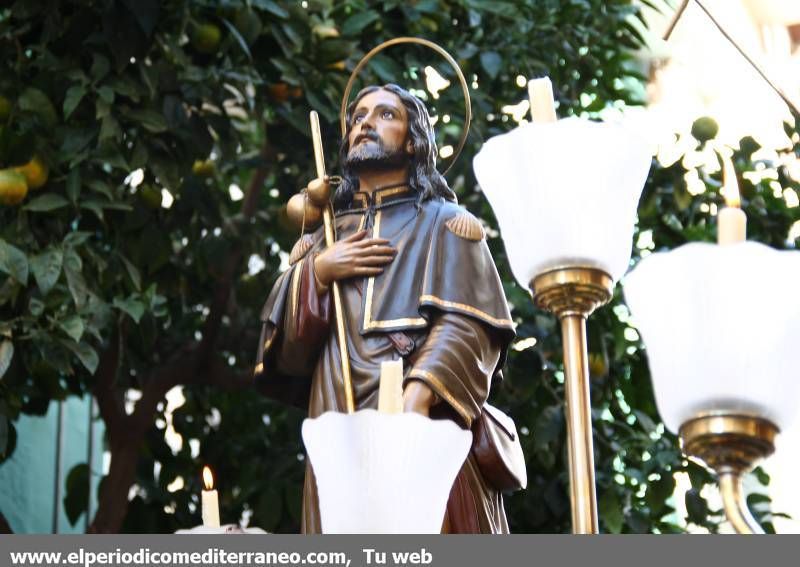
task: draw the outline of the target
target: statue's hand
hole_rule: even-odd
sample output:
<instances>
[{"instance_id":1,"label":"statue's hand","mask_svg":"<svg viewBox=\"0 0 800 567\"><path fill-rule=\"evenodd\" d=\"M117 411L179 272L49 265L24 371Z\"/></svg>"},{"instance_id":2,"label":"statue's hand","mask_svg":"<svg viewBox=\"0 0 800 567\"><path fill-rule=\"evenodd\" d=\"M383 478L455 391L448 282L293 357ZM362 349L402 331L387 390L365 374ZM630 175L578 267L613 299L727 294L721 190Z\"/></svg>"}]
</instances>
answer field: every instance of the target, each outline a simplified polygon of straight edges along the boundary
<instances>
[{"instance_id":1,"label":"statue's hand","mask_svg":"<svg viewBox=\"0 0 800 567\"><path fill-rule=\"evenodd\" d=\"M354 277L374 276L382 273L383 267L392 261L396 253L395 249L388 245L389 240L377 238L366 238L367 230L361 230L346 238L335 243L316 256L314 266L316 276L322 286L328 286L331 282Z\"/></svg>"},{"instance_id":2,"label":"statue's hand","mask_svg":"<svg viewBox=\"0 0 800 567\"><path fill-rule=\"evenodd\" d=\"M436 396L432 389L426 384L419 380L410 380L403 391L404 412L414 412L419 413L425 416L429 416L430 409L434 404L436 400Z\"/></svg>"}]
</instances>

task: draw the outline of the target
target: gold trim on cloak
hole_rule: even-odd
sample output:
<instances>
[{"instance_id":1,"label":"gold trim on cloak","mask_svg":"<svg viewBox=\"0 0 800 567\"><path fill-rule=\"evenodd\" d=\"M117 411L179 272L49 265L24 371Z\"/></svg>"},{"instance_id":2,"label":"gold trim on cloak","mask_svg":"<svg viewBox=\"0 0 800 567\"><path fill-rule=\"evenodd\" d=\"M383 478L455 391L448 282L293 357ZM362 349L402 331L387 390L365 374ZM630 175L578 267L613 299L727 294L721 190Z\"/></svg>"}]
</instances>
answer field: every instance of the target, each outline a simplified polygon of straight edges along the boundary
<instances>
[{"instance_id":1,"label":"gold trim on cloak","mask_svg":"<svg viewBox=\"0 0 800 567\"><path fill-rule=\"evenodd\" d=\"M365 303L363 325L364 331L371 330L405 326L425 326L429 322L424 318L403 318L387 320L373 320L371 315L374 289L375 276L371 276L368 280L367 289L365 296ZM513 320L496 318L481 310L466 304L445 300L430 294L420 296L419 303L429 302L442 307L454 309L474 316L492 325L515 329ZM382 211L376 211L372 237L379 239L381 215ZM399 188L393 191L387 191L384 196L394 194L405 189ZM379 205L381 196L378 195L377 201Z\"/></svg>"},{"instance_id":2,"label":"gold trim on cloak","mask_svg":"<svg viewBox=\"0 0 800 567\"><path fill-rule=\"evenodd\" d=\"M306 259L302 257L293 268L295 270L292 276L292 292L290 298L292 318L293 322L297 320L297 314L299 295L300 279L300 275L303 269L304 263Z\"/></svg>"},{"instance_id":3,"label":"gold trim on cloak","mask_svg":"<svg viewBox=\"0 0 800 567\"><path fill-rule=\"evenodd\" d=\"M438 395L454 408L464 420L468 427L471 427L472 420L469 413L463 405L457 401L455 397L448 390L440 379L429 371L422 369L416 369L412 367L406 380L410 378L417 378L430 383L434 392Z\"/></svg>"},{"instance_id":4,"label":"gold trim on cloak","mask_svg":"<svg viewBox=\"0 0 800 567\"><path fill-rule=\"evenodd\" d=\"M508 319L500 319L493 317L487 313L471 306L466 304L444 300L433 295L423 295L419 299L420 303L430 302L440 306L454 309L471 314L485 321L497 326L514 328L515 326L512 320Z\"/></svg>"},{"instance_id":5,"label":"gold trim on cloak","mask_svg":"<svg viewBox=\"0 0 800 567\"><path fill-rule=\"evenodd\" d=\"M401 319L374 321L371 316L374 288L375 276L371 276L368 281L365 302L363 325L364 330L371 330L397 326L416 326L428 324L424 318L403 318ZM372 237L379 238L380 227L382 211L378 210L376 213ZM380 204L383 196L394 194L408 190L405 188L398 188L381 195L377 195L377 204Z\"/></svg>"}]
</instances>

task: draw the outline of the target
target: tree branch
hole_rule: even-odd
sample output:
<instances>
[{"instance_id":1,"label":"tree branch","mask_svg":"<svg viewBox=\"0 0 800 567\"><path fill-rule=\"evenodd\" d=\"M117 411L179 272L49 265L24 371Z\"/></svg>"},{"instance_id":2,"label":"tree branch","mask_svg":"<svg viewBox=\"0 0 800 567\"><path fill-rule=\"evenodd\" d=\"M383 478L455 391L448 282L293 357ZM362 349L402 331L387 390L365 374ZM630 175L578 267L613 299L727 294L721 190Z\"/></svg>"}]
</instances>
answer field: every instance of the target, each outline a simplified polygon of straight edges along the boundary
<instances>
[{"instance_id":1,"label":"tree branch","mask_svg":"<svg viewBox=\"0 0 800 567\"><path fill-rule=\"evenodd\" d=\"M247 389L253 387L253 379L252 372L248 371L244 372L236 372L222 360L215 358L205 372L197 375L197 379L195 383L199 385L208 385L230 391Z\"/></svg>"},{"instance_id":2,"label":"tree branch","mask_svg":"<svg viewBox=\"0 0 800 567\"><path fill-rule=\"evenodd\" d=\"M202 337L198 350L202 359L201 363L210 362L210 356L218 336L222 318L227 308L236 271L243 257L242 248L238 248L229 255L214 291L209 313L201 331ZM267 166L263 164L255 170L250 180L245 196L242 208L242 214L245 220L249 220L254 215L258 200L258 196L267 174ZM266 139L261 151L261 157L264 163L267 163L275 151Z\"/></svg>"},{"instance_id":3,"label":"tree branch","mask_svg":"<svg viewBox=\"0 0 800 567\"><path fill-rule=\"evenodd\" d=\"M141 438L153 424L153 418L156 412L158 403L162 401L169 390L178 385L193 383L199 369L197 351L185 346L168 361L150 373L143 382L142 391L142 397L137 401L134 411L129 417L130 421L128 425L126 435L132 437Z\"/></svg>"},{"instance_id":4,"label":"tree branch","mask_svg":"<svg viewBox=\"0 0 800 567\"><path fill-rule=\"evenodd\" d=\"M119 367L121 347L127 336L127 326L122 322L118 322L113 329L108 348L101 354L96 375L97 380L94 387L93 392L98 404L100 414L106 425L110 439L124 429L125 413L117 398L115 388L117 373Z\"/></svg>"},{"instance_id":5,"label":"tree branch","mask_svg":"<svg viewBox=\"0 0 800 567\"><path fill-rule=\"evenodd\" d=\"M0 512L0 534L13 534L13 531L2 512Z\"/></svg>"}]
</instances>

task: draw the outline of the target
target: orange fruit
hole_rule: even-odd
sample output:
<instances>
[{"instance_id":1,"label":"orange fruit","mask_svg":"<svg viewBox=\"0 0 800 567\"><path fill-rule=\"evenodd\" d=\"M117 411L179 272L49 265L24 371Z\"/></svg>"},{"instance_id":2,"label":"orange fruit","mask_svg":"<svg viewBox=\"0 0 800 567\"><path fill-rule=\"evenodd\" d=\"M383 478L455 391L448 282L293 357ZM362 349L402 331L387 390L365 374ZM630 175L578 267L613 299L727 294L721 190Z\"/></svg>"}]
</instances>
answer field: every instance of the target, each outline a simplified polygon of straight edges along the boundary
<instances>
[{"instance_id":1,"label":"orange fruit","mask_svg":"<svg viewBox=\"0 0 800 567\"><path fill-rule=\"evenodd\" d=\"M213 54L217 49L221 40L221 31L219 27L212 23L205 23L197 26L192 33L191 41L192 45L198 52L206 54Z\"/></svg>"},{"instance_id":2,"label":"orange fruit","mask_svg":"<svg viewBox=\"0 0 800 567\"><path fill-rule=\"evenodd\" d=\"M0 204L11 206L21 203L25 198L28 192L28 188L26 180L22 174L10 169L0 170Z\"/></svg>"},{"instance_id":3,"label":"orange fruit","mask_svg":"<svg viewBox=\"0 0 800 567\"><path fill-rule=\"evenodd\" d=\"M270 97L274 100L278 102L284 102L288 100L290 93L290 89L288 84L281 82L269 86L268 89Z\"/></svg>"},{"instance_id":4,"label":"orange fruit","mask_svg":"<svg viewBox=\"0 0 800 567\"><path fill-rule=\"evenodd\" d=\"M209 159L205 160L196 160L192 167L192 172L199 177L209 177L213 175L215 170L215 166L213 161Z\"/></svg>"},{"instance_id":5,"label":"orange fruit","mask_svg":"<svg viewBox=\"0 0 800 567\"><path fill-rule=\"evenodd\" d=\"M146 206L150 208L157 209L161 207L162 203L162 194L161 190L151 185L143 185L139 187L138 192L140 197Z\"/></svg>"},{"instance_id":6,"label":"orange fruit","mask_svg":"<svg viewBox=\"0 0 800 567\"><path fill-rule=\"evenodd\" d=\"M312 31L313 35L320 39L337 38L340 34L337 28L331 25L321 24L313 26Z\"/></svg>"},{"instance_id":7,"label":"orange fruit","mask_svg":"<svg viewBox=\"0 0 800 567\"><path fill-rule=\"evenodd\" d=\"M706 142L715 138L719 129L717 122L712 118L707 116L699 118L692 123L691 132L692 136L701 142Z\"/></svg>"},{"instance_id":8,"label":"orange fruit","mask_svg":"<svg viewBox=\"0 0 800 567\"><path fill-rule=\"evenodd\" d=\"M15 167L14 169L25 177L28 188L32 190L41 188L47 182L49 174L49 169L45 163L37 156L34 156L29 162L22 166Z\"/></svg>"},{"instance_id":9,"label":"orange fruit","mask_svg":"<svg viewBox=\"0 0 800 567\"><path fill-rule=\"evenodd\" d=\"M604 377L608 372L608 366L606 358L602 353L589 353L588 359L589 365L590 375L594 377Z\"/></svg>"}]
</instances>

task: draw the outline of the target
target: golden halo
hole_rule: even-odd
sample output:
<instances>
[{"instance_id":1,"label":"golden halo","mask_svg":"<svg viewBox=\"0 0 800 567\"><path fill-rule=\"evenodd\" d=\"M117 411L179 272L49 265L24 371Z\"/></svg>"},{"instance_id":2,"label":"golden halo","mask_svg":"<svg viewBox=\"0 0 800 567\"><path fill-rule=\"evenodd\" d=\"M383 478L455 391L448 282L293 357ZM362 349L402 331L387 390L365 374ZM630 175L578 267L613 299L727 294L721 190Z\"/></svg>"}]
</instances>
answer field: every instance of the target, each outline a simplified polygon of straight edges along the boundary
<instances>
[{"instance_id":1,"label":"golden halo","mask_svg":"<svg viewBox=\"0 0 800 567\"><path fill-rule=\"evenodd\" d=\"M466 142L471 122L471 102L467 84L463 74L457 63L449 53L437 44L425 39L413 37L398 37L382 43L367 53L360 61L350 75L343 95L340 113L340 120L342 136L346 134L346 111L353 84L358 74L374 55L386 48L394 45L411 43L425 46L437 52L450 64L455 71L460 83L465 103L465 115L464 126L461 137L448 166L442 172L442 176L448 172L459 156Z\"/></svg>"}]
</instances>

